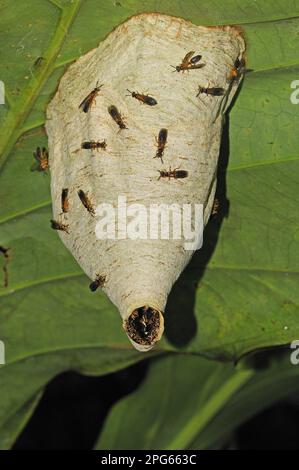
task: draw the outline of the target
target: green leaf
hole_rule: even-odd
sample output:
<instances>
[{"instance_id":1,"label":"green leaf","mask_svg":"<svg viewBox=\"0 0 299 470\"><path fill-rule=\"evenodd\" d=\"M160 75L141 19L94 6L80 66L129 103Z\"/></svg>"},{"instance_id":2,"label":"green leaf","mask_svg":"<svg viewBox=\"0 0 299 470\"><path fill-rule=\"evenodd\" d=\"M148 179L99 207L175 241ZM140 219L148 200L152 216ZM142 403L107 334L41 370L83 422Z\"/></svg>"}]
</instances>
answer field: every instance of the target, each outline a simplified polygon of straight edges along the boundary
<instances>
[{"instance_id":1,"label":"green leaf","mask_svg":"<svg viewBox=\"0 0 299 470\"><path fill-rule=\"evenodd\" d=\"M32 413L33 413L41 395L41 393L38 393L18 410L17 412L13 414L11 418L3 422L0 427L0 433L1 437L0 450L9 450L13 445L16 439L23 428L26 424Z\"/></svg>"},{"instance_id":2,"label":"green leaf","mask_svg":"<svg viewBox=\"0 0 299 470\"><path fill-rule=\"evenodd\" d=\"M261 354L261 367L257 368L250 381L235 394L231 398L223 408L215 416L209 423L203 431L197 435L190 448L195 449L210 448L219 442L223 442L227 441L227 437L241 424L264 409L269 407L276 402L298 394L299 388L298 375L299 377L299 368L290 363L290 351L277 351L275 354L271 351Z\"/></svg>"},{"instance_id":3,"label":"green leaf","mask_svg":"<svg viewBox=\"0 0 299 470\"><path fill-rule=\"evenodd\" d=\"M287 343L298 336L298 231L297 227L298 117L297 107L290 102L291 82L298 78L299 64L297 49L299 18L299 1L264 1L236 0L162 0L158 3L153 0L85 0L31 0L19 3L0 0L0 60L3 65L0 78L5 84L6 106L0 105L0 225L0 246L10 249L8 262L0 252L0 265L6 263L8 275L8 287L0 287L0 340L5 342L7 363L0 371L0 387L2 399L0 406L0 442L12 443L22 415L27 417L27 405L53 376L71 367L82 372L92 371L101 374L124 367L145 357L132 350L122 329L118 312L102 294L91 294L88 289L88 280L49 226L51 216L49 175L30 172L35 147L48 144L43 128L46 108L67 65L98 44L116 25L136 13L155 11L181 16L198 24L242 24L247 40L248 67L255 71L248 74L230 114L229 131L229 164L226 178L227 196L230 201L230 212L219 232L217 223L207 228L204 248L195 257L170 296L166 321L166 336L160 346L160 351L183 351L218 358L235 359L247 352L263 347ZM6 428L1 423L14 423Z\"/></svg>"},{"instance_id":4,"label":"green leaf","mask_svg":"<svg viewBox=\"0 0 299 470\"><path fill-rule=\"evenodd\" d=\"M223 442L238 425L261 409L299 389L298 377L299 369L289 363L289 353L272 358L267 370L260 371L249 368L235 367L230 364L221 364L194 356L174 355L157 359L153 362L145 382L137 391L117 403L112 409L106 421L96 448L105 450L144 449L167 450L202 449L212 448L215 443Z\"/></svg>"}]
</instances>

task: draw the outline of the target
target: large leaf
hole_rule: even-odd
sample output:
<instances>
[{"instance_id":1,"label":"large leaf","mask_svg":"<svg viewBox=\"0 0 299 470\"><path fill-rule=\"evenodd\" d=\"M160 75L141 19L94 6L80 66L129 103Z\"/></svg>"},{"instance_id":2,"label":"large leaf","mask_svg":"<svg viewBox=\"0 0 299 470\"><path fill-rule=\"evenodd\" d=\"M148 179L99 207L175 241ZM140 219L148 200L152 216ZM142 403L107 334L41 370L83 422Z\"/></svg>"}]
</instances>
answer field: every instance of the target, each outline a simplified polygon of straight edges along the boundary
<instances>
[{"instance_id":1,"label":"large leaf","mask_svg":"<svg viewBox=\"0 0 299 470\"><path fill-rule=\"evenodd\" d=\"M43 129L46 105L53 94L66 65L99 43L115 26L133 14L144 11L157 11L181 16L198 24L241 24L244 28L248 44L248 66L255 70L247 76L230 115L229 132L229 164L226 181L230 211L220 230L217 221L207 229L204 249L197 255L173 291L169 302L167 320L167 338L161 343L160 350L183 351L232 359L256 348L286 343L299 334L297 323L298 299L297 200L296 173L298 169L298 108L290 102L290 82L298 78L299 66L297 46L299 19L299 2L256 1L218 0L185 1L91 0L32 0L25 2L2 0L0 4L0 41L1 77L6 87L6 106L0 106L1 125L0 130L0 220L1 226L0 245L9 249L8 287L1 287L0 340L5 341L7 365L0 369L0 439L9 444L19 425L11 424L11 438L1 432L2 423L23 423L22 413L51 377L70 367L102 374L125 366L144 357L132 350L121 328L120 319L116 310L102 294L91 294L88 290L88 281L58 238L48 227L51 214L48 176L29 172L33 161L32 153L36 146L48 144ZM225 183L223 174L220 179L222 189ZM226 147L221 157L226 158L228 151ZM14 412L21 415L14 420Z\"/></svg>"},{"instance_id":2,"label":"large leaf","mask_svg":"<svg viewBox=\"0 0 299 470\"><path fill-rule=\"evenodd\" d=\"M25 425L33 412L39 400L41 393L37 393L28 402L21 406L21 408L14 413L13 413L12 417L2 422L0 427L1 437L0 450L7 450L11 448L19 434L22 430Z\"/></svg>"},{"instance_id":3,"label":"large leaf","mask_svg":"<svg viewBox=\"0 0 299 470\"><path fill-rule=\"evenodd\" d=\"M152 364L146 380L138 390L114 405L107 419L96 448L109 450L132 449L157 449L164 450L203 449L212 448L215 443L225 442L235 427L264 407L268 406L275 401L299 390L299 368L290 364L289 354L283 354L271 359L266 371L262 371L213 362L206 359L194 356L173 355L155 360Z\"/></svg>"}]
</instances>

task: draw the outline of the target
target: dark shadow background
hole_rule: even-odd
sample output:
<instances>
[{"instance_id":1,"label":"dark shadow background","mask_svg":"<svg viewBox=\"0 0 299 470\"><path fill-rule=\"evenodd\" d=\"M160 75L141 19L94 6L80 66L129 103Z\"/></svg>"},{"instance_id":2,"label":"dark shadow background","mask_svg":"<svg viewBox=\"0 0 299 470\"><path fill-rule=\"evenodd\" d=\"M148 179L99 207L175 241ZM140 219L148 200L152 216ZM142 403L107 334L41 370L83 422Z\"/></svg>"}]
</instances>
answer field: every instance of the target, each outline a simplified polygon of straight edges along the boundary
<instances>
[{"instance_id":1,"label":"dark shadow background","mask_svg":"<svg viewBox=\"0 0 299 470\"><path fill-rule=\"evenodd\" d=\"M13 450L91 450L103 425L108 412L112 405L122 397L135 390L142 381L146 373L148 363L144 361L125 370L102 377L86 377L74 372L67 372L55 378L46 388L44 395L25 429L19 437ZM239 449L294 449L298 449L299 421L299 407L290 400L281 402L260 413L238 429L231 447Z\"/></svg>"},{"instance_id":2,"label":"dark shadow background","mask_svg":"<svg viewBox=\"0 0 299 470\"><path fill-rule=\"evenodd\" d=\"M18 439L13 449L18 450L25 450L29 449L40 450L48 449L53 450L85 450L93 447L107 415L112 405L121 398L134 391L145 376L148 364L144 361L119 372L100 377L84 376L72 371L64 373L58 376L49 383L41 400L26 427Z\"/></svg>"}]
</instances>

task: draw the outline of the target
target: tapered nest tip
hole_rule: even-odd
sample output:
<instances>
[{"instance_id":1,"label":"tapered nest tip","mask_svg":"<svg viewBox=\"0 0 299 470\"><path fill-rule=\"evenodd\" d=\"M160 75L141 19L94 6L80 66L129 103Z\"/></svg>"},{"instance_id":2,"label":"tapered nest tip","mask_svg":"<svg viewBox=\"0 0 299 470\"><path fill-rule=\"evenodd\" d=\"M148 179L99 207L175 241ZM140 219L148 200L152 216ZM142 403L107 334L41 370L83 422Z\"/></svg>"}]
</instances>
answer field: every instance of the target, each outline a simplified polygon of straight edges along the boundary
<instances>
[{"instance_id":1,"label":"tapered nest tip","mask_svg":"<svg viewBox=\"0 0 299 470\"><path fill-rule=\"evenodd\" d=\"M145 305L134 309L124 321L123 326L129 338L136 349L145 352L152 348L156 342L160 340L164 330L164 321L162 312L148 305Z\"/></svg>"}]
</instances>

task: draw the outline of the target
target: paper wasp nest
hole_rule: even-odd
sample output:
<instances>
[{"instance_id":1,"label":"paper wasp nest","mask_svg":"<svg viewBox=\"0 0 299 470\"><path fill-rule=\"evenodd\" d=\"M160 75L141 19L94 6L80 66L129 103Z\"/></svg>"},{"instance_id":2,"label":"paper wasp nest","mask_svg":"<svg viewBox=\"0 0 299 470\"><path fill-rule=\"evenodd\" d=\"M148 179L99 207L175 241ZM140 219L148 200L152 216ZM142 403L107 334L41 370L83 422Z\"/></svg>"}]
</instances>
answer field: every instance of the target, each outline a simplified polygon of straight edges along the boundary
<instances>
[{"instance_id":1,"label":"paper wasp nest","mask_svg":"<svg viewBox=\"0 0 299 470\"><path fill-rule=\"evenodd\" d=\"M196 26L182 19L159 14L142 14L132 18L118 27L96 48L81 57L70 67L61 80L57 93L48 108L46 127L49 139L49 157L53 206L53 228L57 228L63 242L92 281L91 290L99 285L119 309L125 330L135 347L143 352L150 349L163 334L163 311L172 286L192 256L193 251L185 249L185 239L153 239L149 236L133 240L125 234L121 221L116 219L114 239L99 237L99 221L103 219L103 208L117 209L120 195L127 205L140 204L148 210L151 204L204 204L204 225L208 220L213 206L216 183L216 171L224 113L230 103L242 77L245 45L240 32L232 27L211 28ZM146 228L147 219L143 212L139 225ZM128 90L139 94L133 96ZM113 236L113 227L109 226Z\"/></svg>"}]
</instances>

